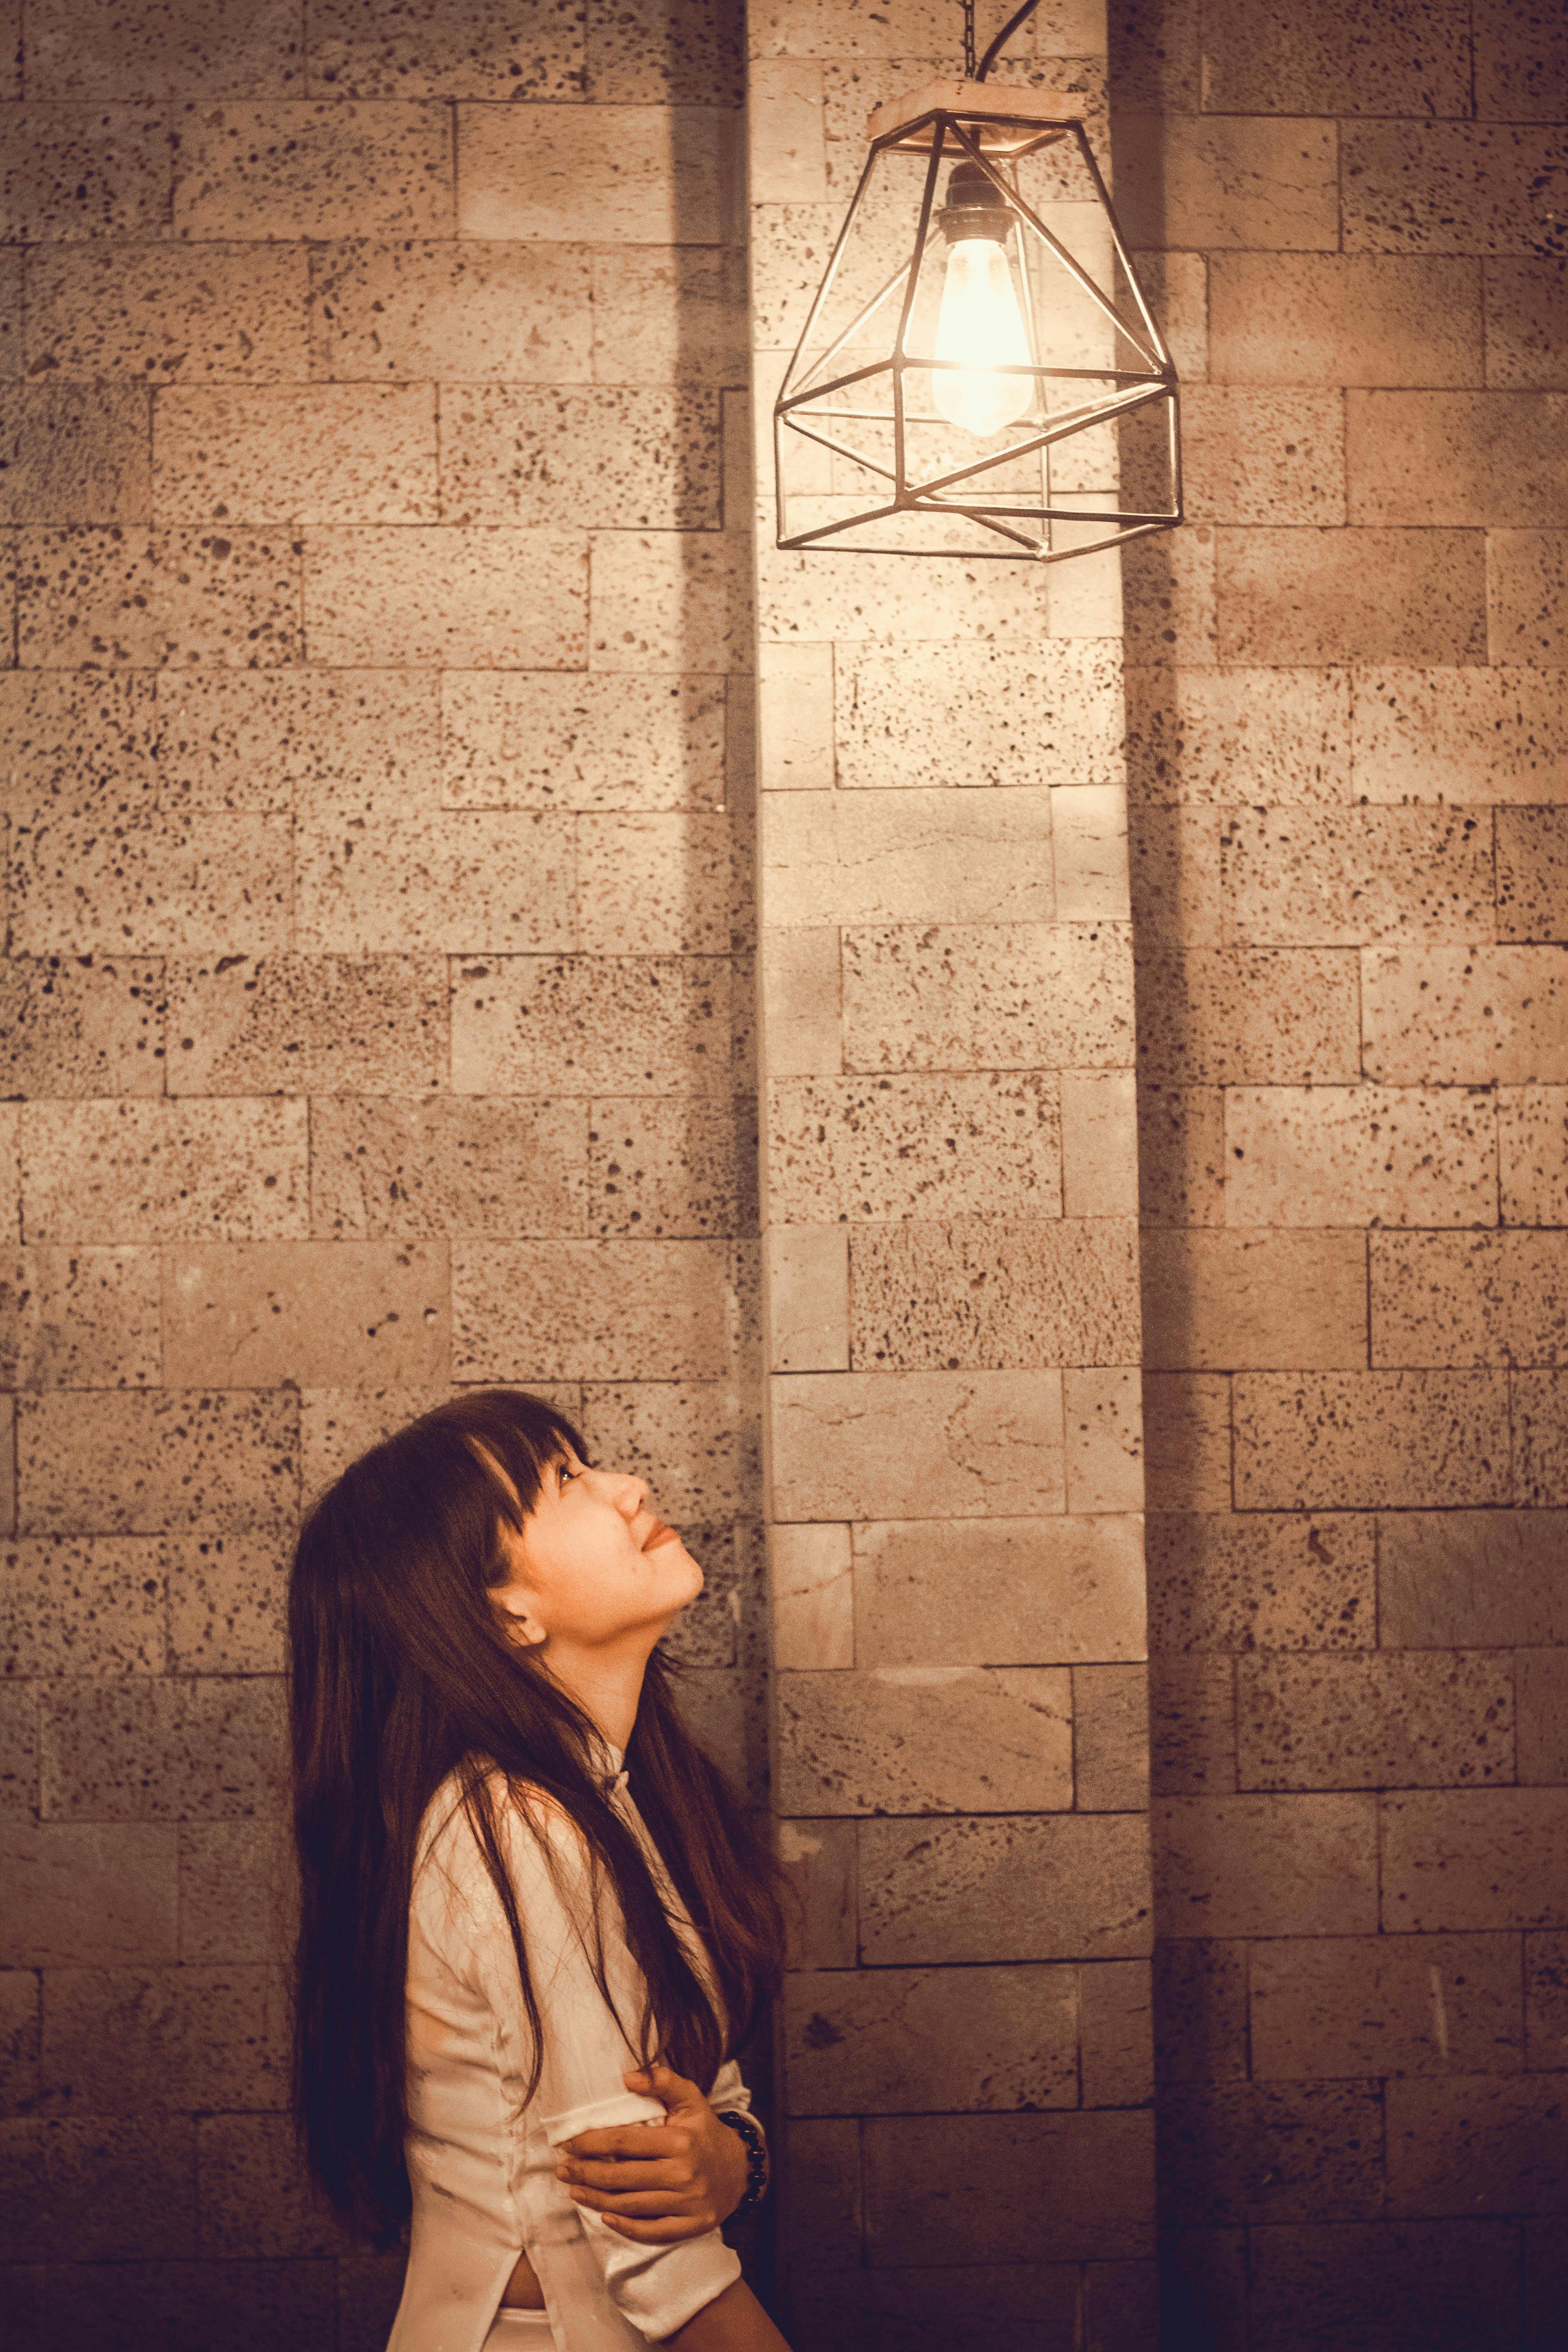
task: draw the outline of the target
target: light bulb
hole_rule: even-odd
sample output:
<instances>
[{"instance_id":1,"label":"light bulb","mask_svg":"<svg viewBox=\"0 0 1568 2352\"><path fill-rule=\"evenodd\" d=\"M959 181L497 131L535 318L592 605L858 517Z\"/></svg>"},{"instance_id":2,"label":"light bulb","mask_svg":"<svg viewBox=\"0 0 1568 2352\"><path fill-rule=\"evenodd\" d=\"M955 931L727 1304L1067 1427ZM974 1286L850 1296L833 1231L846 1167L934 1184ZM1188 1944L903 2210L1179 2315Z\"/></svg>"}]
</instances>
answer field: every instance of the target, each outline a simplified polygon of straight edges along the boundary
<instances>
[{"instance_id":1,"label":"light bulb","mask_svg":"<svg viewBox=\"0 0 1568 2352\"><path fill-rule=\"evenodd\" d=\"M979 437L990 437L1025 415L1033 401L1036 384L1032 376L995 374L996 368L1033 364L1026 331L1004 244L995 236L959 236L949 251L935 336L936 358L968 362L962 369L932 371L931 379L934 405L952 424Z\"/></svg>"}]
</instances>

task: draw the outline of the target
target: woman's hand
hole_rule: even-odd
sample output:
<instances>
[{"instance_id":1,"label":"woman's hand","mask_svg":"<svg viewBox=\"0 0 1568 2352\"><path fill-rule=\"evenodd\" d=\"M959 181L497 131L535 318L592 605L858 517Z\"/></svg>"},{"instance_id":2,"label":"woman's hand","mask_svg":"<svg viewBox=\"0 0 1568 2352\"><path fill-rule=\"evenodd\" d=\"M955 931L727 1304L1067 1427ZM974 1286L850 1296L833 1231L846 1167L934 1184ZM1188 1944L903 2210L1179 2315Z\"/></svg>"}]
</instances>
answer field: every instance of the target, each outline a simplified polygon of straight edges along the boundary
<instances>
[{"instance_id":1,"label":"woman's hand","mask_svg":"<svg viewBox=\"0 0 1568 2352\"><path fill-rule=\"evenodd\" d=\"M719 2226L740 2203L747 2183L747 2149L739 2134L721 2123L697 2085L661 2064L626 2074L627 2087L657 2098L666 2106L666 2120L584 2132L558 2148L557 2174L576 2203L601 2213L609 2228L639 2242L664 2243L697 2237Z\"/></svg>"}]
</instances>

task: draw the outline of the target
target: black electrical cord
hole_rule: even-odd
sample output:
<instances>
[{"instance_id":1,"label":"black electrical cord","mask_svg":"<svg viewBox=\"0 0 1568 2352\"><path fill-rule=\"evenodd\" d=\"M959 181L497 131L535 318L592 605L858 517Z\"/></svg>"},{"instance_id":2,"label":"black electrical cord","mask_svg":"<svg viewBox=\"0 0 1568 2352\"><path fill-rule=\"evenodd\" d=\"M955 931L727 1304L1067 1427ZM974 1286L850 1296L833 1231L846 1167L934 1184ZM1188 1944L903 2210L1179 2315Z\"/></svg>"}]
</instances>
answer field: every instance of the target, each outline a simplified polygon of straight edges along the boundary
<instances>
[{"instance_id":1,"label":"black electrical cord","mask_svg":"<svg viewBox=\"0 0 1568 2352\"><path fill-rule=\"evenodd\" d=\"M1008 42L1034 13L1040 0L1023 0L1023 4L1008 20L988 47L973 76L973 80L984 83ZM972 29L972 0L966 0L966 76L970 71L973 56Z\"/></svg>"}]
</instances>

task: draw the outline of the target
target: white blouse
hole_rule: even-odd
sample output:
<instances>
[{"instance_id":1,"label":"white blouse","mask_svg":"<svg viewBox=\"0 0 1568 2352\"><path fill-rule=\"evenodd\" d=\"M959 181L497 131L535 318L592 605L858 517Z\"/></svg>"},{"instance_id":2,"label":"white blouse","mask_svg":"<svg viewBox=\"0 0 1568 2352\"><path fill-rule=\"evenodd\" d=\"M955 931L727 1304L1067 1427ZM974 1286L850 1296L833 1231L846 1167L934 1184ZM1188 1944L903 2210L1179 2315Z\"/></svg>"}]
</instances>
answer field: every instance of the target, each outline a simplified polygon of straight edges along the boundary
<instances>
[{"instance_id":1,"label":"white blouse","mask_svg":"<svg viewBox=\"0 0 1568 2352\"><path fill-rule=\"evenodd\" d=\"M587 1853L576 1827L559 1811L546 1818L553 1874L531 1827L519 1819L500 1774L491 1779L500 1843L517 1901L544 2041L537 2092L525 2102L532 2049L504 1913L460 1804L455 1774L436 1792L422 1825L411 1900L407 1991L410 2131L405 2147L413 2200L407 2276L386 2352L479 2352L513 2265L526 2252L541 2282L556 2352L635 2352L674 2333L740 2275L740 2261L717 2231L668 2245L645 2245L616 2234L598 2213L576 2205L555 2177L556 2147L584 2130L665 2118L659 2101L627 2091L621 2076L639 2063L598 1988L591 1967L592 1909ZM605 1973L619 2014L634 2031L645 1991L612 1888L600 1895ZM702 1972L708 1961L627 1790L621 1753L611 1748L610 1800L642 1845L660 1891ZM714 2106L750 2110L750 2095L732 2060L722 2066L709 2095Z\"/></svg>"}]
</instances>

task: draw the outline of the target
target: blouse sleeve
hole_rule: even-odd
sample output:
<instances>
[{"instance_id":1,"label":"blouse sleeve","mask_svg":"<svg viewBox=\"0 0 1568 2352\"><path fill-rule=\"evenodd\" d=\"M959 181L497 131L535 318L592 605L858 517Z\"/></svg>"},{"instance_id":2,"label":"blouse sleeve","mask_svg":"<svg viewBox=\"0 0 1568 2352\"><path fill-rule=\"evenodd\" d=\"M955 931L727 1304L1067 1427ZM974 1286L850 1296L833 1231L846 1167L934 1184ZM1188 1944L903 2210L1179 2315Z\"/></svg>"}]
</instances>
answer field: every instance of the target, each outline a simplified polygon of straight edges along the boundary
<instances>
[{"instance_id":1,"label":"blouse sleeve","mask_svg":"<svg viewBox=\"0 0 1568 2352\"><path fill-rule=\"evenodd\" d=\"M595 1977L593 1890L586 1849L575 1825L557 1811L540 1814L541 1835L501 1794L496 1807L501 1846L516 1897L542 2030L541 2071L532 2107L552 2148L585 2130L665 2119L660 2102L627 2090L621 2077L641 2061L628 2041L641 2017L646 1984L626 1943L622 1917L612 1889L601 1890L598 1916L608 2002ZM674 2333L740 2275L741 2263L717 2230L676 2243L650 2246L622 2237L590 2209L578 2207L578 2216L602 2265L607 2293L624 2317L655 2342ZM499 2022L521 2043L527 2075L527 2030L511 1941L499 1898L475 1847L471 1867L478 1872L469 1903L472 1976Z\"/></svg>"}]
</instances>

